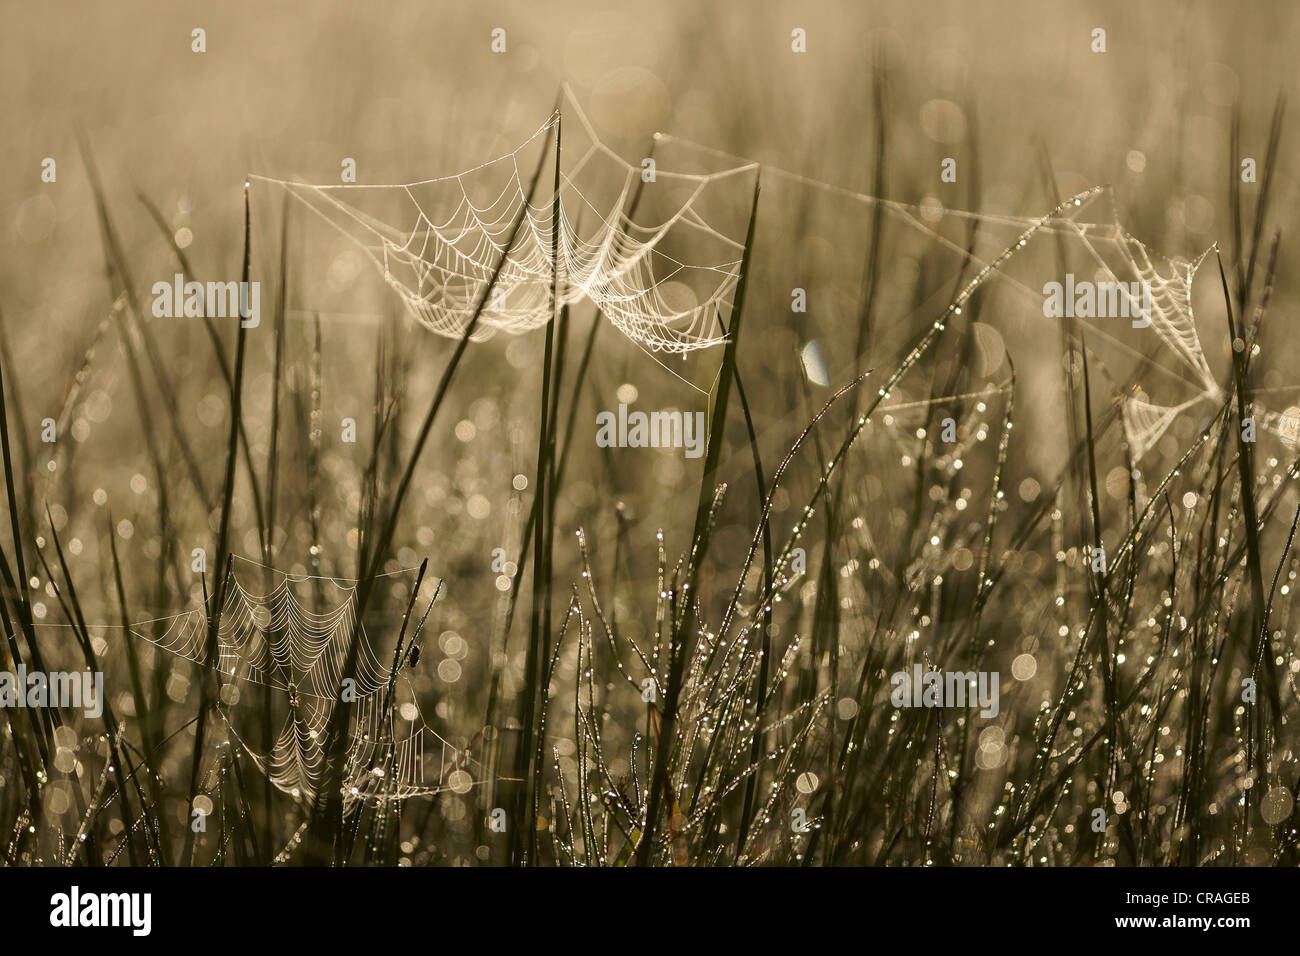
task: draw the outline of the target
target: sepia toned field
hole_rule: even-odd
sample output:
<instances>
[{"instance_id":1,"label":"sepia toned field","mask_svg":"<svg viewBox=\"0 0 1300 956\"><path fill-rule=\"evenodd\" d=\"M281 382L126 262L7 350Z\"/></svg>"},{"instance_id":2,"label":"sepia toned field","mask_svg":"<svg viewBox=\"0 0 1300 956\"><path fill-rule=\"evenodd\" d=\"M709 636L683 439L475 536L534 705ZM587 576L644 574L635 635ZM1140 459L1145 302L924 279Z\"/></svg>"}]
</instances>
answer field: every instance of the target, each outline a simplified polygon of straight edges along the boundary
<instances>
[{"instance_id":1,"label":"sepia toned field","mask_svg":"<svg viewBox=\"0 0 1300 956\"><path fill-rule=\"evenodd\" d=\"M0 342L6 513L0 521L0 856L10 865L705 865L1296 865L1300 639L1293 616L1300 509L1300 387L1294 338L1297 184L1292 133L1298 10L1288 4L954 3L329 3L7 4L0 44L6 149L0 155Z\"/></svg>"}]
</instances>

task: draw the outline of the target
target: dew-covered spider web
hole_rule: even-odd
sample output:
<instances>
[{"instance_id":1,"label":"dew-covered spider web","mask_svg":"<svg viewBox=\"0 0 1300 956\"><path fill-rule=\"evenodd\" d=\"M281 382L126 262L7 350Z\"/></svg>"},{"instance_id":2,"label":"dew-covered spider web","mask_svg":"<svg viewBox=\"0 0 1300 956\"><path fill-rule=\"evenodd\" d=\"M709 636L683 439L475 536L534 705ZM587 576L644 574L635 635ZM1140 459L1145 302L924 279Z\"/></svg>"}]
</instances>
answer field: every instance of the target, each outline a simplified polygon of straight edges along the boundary
<instances>
[{"instance_id":1,"label":"dew-covered spider web","mask_svg":"<svg viewBox=\"0 0 1300 956\"><path fill-rule=\"evenodd\" d=\"M706 219L702 200L717 184L755 171L754 162L706 174L654 170L652 180L662 194L670 184L675 191L674 207L652 224L634 214L647 168L628 163L602 143L576 103L572 110L557 110L516 149L463 172L402 184L315 184L255 177L278 185L359 247L412 316L437 335L461 338L482 302L484 306L471 338L480 341L499 331L522 333L545 325L553 317L552 283L560 305L589 300L628 338L649 352L682 355L722 342L716 316L730 309L745 244L729 228ZM564 128L555 188L556 139L561 137L561 116L576 118L578 129Z\"/></svg>"},{"instance_id":2,"label":"dew-covered spider web","mask_svg":"<svg viewBox=\"0 0 1300 956\"><path fill-rule=\"evenodd\" d=\"M560 305L588 300L629 339L651 355L685 356L726 340L719 317L730 313L744 249L745 220L723 224L705 213L706 199L721 189L753 182L758 163L670 134L656 133L655 145L675 143L724 161L715 172L684 172L660 166L648 182L642 166L627 161L604 143L567 86L561 106L515 149L461 172L402 184L315 184L265 177L253 177L280 186L363 252L413 317L440 336L461 337L482 301L484 305L472 338L480 341L498 332L525 333L553 319L552 282ZM1211 248L1190 259L1159 255L1121 226L1112 191L1104 189L1105 200L1054 218L1040 230L1068 247L1074 261L1093 270L1080 278L1119 284L1123 297L1134 284L1150 289L1148 341L1120 334L1104 321L1088 321L1089 341L1103 340L1144 361L1133 382L1119 394L1124 431L1135 461L1144 458L1181 414L1222 402L1224 393L1207 360L1192 305L1192 285ZM906 203L868 195L768 166L761 171L858 203L881 207L888 216L980 268L993 259L968 250L953 229L976 224L998 251L999 232L1024 230L1038 219L949 209L932 202ZM989 278L1015 289L1031 309L1042 309L1041 283L997 269ZM1294 429L1289 416L1260 409L1258 425L1284 438ZM652 223L634 212L647 192L672 197ZM553 186L555 140L564 120L558 187ZM498 262L502 271L488 294ZM1153 354L1150 338L1163 346Z\"/></svg>"},{"instance_id":3,"label":"dew-covered spider web","mask_svg":"<svg viewBox=\"0 0 1300 956\"><path fill-rule=\"evenodd\" d=\"M434 731L425 720L401 662L385 656L356 617L356 581L284 577L264 595L247 588L232 571L221 613L214 655L207 654L208 614L202 607L131 628L131 634L171 654L215 671L237 691L223 695L220 711L232 739L277 788L293 797L314 798L325 772L328 726L340 699L347 700L350 721L343 778L345 801L396 801L451 789L462 793L478 783L479 762ZM274 692L283 715L273 745L259 749L238 715L239 688L254 684ZM309 579L330 592L317 610L297 589ZM350 685L344 683L347 659L354 632L358 638ZM423 617L411 636L412 645L419 641Z\"/></svg>"},{"instance_id":4,"label":"dew-covered spider web","mask_svg":"<svg viewBox=\"0 0 1300 956\"><path fill-rule=\"evenodd\" d=\"M1089 345L1102 341L1137 362L1118 397L1125 436L1135 463L1149 453L1184 412L1203 422L1226 399L1224 387L1217 381L1207 358L1192 302L1193 285L1205 260L1216 250L1213 245L1191 258L1161 255L1123 227L1112 188L1104 187L1088 200L1042 222L1037 235L1067 252L1079 279L1116 284L1134 315L1141 305L1127 290L1145 286L1150 290L1148 326L1129 332L1129 318L1082 318ZM993 253L982 254L967 247L959 228L977 227L993 251L1003 251L1008 230L1018 232L1041 221L1035 218L969 211L944 207L932 197L918 204L878 197L766 165L761 175L785 180L846 202L881 208L889 221L900 223L968 262L968 269L983 269L995 260ZM1059 262L1019 276L1001 267L987 273L988 284L1012 291L1032 311L1042 315L1044 279L1061 280ZM1292 449L1300 445L1300 407L1293 406L1281 412L1260 406L1257 388L1251 396L1256 427L1277 436ZM675 143L729 162L741 158L683 137L658 132L656 143ZM925 404L948 402L953 396L930 398ZM891 319L900 324L914 316L899 314Z\"/></svg>"}]
</instances>

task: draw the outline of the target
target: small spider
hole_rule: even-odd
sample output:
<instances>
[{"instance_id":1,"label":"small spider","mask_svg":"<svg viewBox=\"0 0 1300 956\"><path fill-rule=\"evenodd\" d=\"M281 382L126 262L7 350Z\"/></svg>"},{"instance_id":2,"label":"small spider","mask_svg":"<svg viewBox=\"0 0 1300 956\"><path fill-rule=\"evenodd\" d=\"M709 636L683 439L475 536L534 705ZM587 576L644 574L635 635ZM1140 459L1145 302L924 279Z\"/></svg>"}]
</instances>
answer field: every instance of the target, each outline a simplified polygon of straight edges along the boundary
<instances>
[{"instance_id":1,"label":"small spider","mask_svg":"<svg viewBox=\"0 0 1300 956\"><path fill-rule=\"evenodd\" d=\"M418 662L420 653L418 645L412 645L407 656L407 663L410 668L415 668Z\"/></svg>"}]
</instances>

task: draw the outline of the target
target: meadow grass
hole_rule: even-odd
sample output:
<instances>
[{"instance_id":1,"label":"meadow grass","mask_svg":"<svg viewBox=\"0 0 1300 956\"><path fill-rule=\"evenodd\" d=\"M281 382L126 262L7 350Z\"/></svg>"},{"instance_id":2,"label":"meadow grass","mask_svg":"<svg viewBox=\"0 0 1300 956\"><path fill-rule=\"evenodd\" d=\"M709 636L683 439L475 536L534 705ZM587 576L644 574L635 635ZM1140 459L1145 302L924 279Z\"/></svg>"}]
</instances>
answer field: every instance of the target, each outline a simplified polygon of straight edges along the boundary
<instances>
[{"instance_id":1,"label":"meadow grass","mask_svg":"<svg viewBox=\"0 0 1300 956\"><path fill-rule=\"evenodd\" d=\"M103 249L106 307L67 378L60 424L83 403L111 338L132 399L147 489L129 518L157 547L122 561L122 514L80 509L71 492L97 464L60 445L59 485L46 484L33 443L28 385L0 329L0 436L7 489L8 539L0 549L4 668L104 670L112 695L96 720L68 710L4 708L0 826L7 864L976 865L1296 864L1295 676L1300 666L1291 625L1300 466L1293 445L1243 427L1258 415L1259 345L1271 332L1281 235L1270 226L1284 111L1279 99L1249 223L1237 175L1237 122L1227 152L1232 243L1218 267L1224 323L1201 338L1229 344L1221 403L1173 447L1137 461L1121 416L1124 372L1108 370L1099 336L1078 321L1063 322L1049 368L1062 393L1059 468L1026 486L1026 455L1015 447L1022 384L1009 350L1000 381L974 370L993 279L1027 247L1067 270L1066 218L1072 202L1044 157L1044 218L1004 241L973 217L950 248L921 249L914 282L890 273L900 248L878 203L867 218L860 281L831 387L817 382L792 355L776 377L768 345L791 320L764 269L766 177L738 207L745 235L732 307L714 317L727 342L707 355L713 378L706 452L645 515L629 490L630 455L592 446L586 427L639 357L596 310L560 304L559 250L552 245L551 314L523 371L502 371L503 354L470 344L507 259L503 251L460 339L431 341L392 307L374 330L369 446L343 469L325 433L334 342L320 318L290 322L290 289L321 282L290 253L302 229L287 201L256 205L245 188L238 274L274 284L273 319L258 329L207 317L186 376L172 370L165 328L150 319L132 263L88 144L81 146ZM391 665L381 712L398 713L407 674L448 745L429 765L438 792L403 797L392 748L373 767L356 765L356 712L335 702L323 730L320 784L313 795L277 787L255 758L271 753L287 696L268 686L234 687L216 664L223 616L237 579L271 592L280 575L305 571L303 605L325 611L324 578L347 579L356 611L340 676L355 678L372 644ZM496 492L514 570L488 573L489 536L430 518L432 491L472 468L527 480ZM999 672L1000 713L985 718L975 705L909 708L891 704L891 676L917 664L947 672ZM482 380L528 397L493 406L508 423L487 452L457 436ZM205 610L205 646L197 661L168 658L155 646L165 615L197 604ZM876 197L889 192L889 88L874 72L871 177ZM221 389L221 441L195 436L189 377ZM141 193L139 210L165 239L155 254L196 275L160 206ZM563 139L557 123L528 182L530 201L550 171L558 218ZM902 296L912 323L893 329L881 318ZM213 542L203 571L186 569L196 540ZM372 770L383 782L355 801L348 788ZM190 826L197 799L212 803L205 830ZM915 400L919 419L891 410L897 394ZM937 437L945 417L960 428L955 448ZM1146 343L1140 370L1162 361L1159 343ZM519 215L503 247L514 250L526 220ZM968 187L970 208L982 206L978 173ZM468 768L473 786L453 786L449 775Z\"/></svg>"}]
</instances>

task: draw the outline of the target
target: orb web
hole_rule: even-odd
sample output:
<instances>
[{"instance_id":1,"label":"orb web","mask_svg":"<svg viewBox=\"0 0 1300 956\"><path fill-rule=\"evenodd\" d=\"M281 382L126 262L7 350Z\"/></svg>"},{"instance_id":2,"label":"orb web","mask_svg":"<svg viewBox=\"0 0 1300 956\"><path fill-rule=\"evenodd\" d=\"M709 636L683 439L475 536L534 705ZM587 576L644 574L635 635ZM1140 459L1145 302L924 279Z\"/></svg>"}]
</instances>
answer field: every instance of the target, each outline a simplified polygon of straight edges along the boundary
<instances>
[{"instance_id":1,"label":"orb web","mask_svg":"<svg viewBox=\"0 0 1300 956\"><path fill-rule=\"evenodd\" d=\"M723 342L715 316L731 307L745 243L705 217L700 201L716 183L756 169L754 162L705 175L656 170L655 180L670 181L683 192L673 211L651 226L633 219L634 198L645 183L642 167L629 164L604 144L575 102L562 115L577 119L588 141L575 158L552 147L559 134L562 112L558 109L516 149L462 172L404 184L312 184L260 176L251 178L277 185L361 249L413 318L440 336L461 338L483 302L471 339L479 342L501 331L518 334L546 325L553 317L552 284L560 307L588 299L623 334L650 352L682 355ZM559 163L558 188L530 187L520 157L545 150L553 153L545 161ZM614 163L616 187L608 199L594 199L595 158ZM667 286L686 282L704 291L687 302L678 301ZM680 244L703 247L702 261L685 261L675 251Z\"/></svg>"},{"instance_id":2,"label":"orb web","mask_svg":"<svg viewBox=\"0 0 1300 956\"><path fill-rule=\"evenodd\" d=\"M451 780L458 771L469 776L469 786L477 785L481 764L463 749L457 748L428 724L400 662L384 664L385 655L356 616L357 581L314 579L335 590L330 606L315 611L295 588L309 578L284 576L265 595L246 587L232 570L221 614L214 653L207 654L207 612L199 607L152 623L163 625L154 637L136 624L129 633L177 657L216 671L224 682L257 685L275 692L277 709L284 710L272 745L260 749L240 726L238 705L225 701L217 708L233 741L279 790L296 798L314 799L324 778L329 724L344 687L348 689L349 718L342 778L345 803L398 801L451 789L463 790L464 776ZM343 684L348 655L354 633L358 644L349 686ZM418 641L424 619L411 638ZM404 705L395 705L400 687Z\"/></svg>"}]
</instances>

